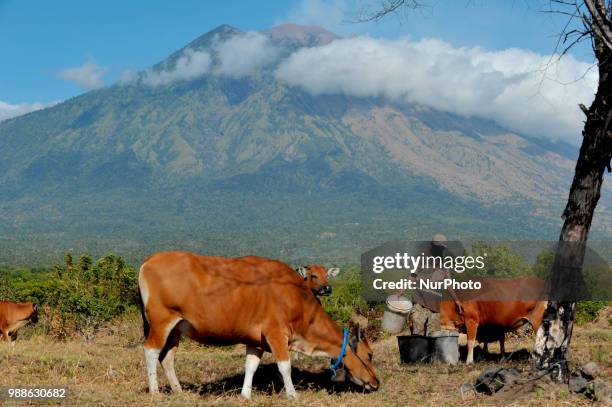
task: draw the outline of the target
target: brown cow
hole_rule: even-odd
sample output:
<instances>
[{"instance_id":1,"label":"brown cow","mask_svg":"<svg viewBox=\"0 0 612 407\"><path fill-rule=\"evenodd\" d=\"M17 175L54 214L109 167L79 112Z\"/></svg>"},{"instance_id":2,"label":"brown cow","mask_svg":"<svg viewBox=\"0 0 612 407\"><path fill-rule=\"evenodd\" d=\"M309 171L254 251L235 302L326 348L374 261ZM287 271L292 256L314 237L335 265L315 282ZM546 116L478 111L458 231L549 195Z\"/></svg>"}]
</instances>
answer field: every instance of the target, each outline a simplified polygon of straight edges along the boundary
<instances>
[{"instance_id":1,"label":"brown cow","mask_svg":"<svg viewBox=\"0 0 612 407\"><path fill-rule=\"evenodd\" d=\"M36 304L32 303L17 303L5 301L0 301L0 334L2 335L2 339L7 342L10 354L15 352L15 344L17 337L17 331L30 322L34 323L38 322L38 308Z\"/></svg>"},{"instance_id":2,"label":"brown cow","mask_svg":"<svg viewBox=\"0 0 612 407\"><path fill-rule=\"evenodd\" d=\"M142 303L146 338L144 346L150 393L158 393L156 365L160 360L173 391L181 391L174 367L174 357L182 334L202 343L225 345L245 343L247 356L242 396L250 399L253 376L264 351L270 351L274 356L283 379L288 397L297 397L291 378L289 352L293 350L313 356L339 357L343 341L343 331L324 310L302 278L286 264L278 261L252 256L237 258L202 256L184 252L162 252L149 257L141 267L138 280ZM370 390L378 389L379 383L372 365L372 351L367 341L358 335L352 335L342 362L353 382Z\"/></svg>"},{"instance_id":3,"label":"brown cow","mask_svg":"<svg viewBox=\"0 0 612 407\"><path fill-rule=\"evenodd\" d=\"M333 268L327 269L320 265L315 264L296 268L296 272L303 277L307 284L316 296L326 296L331 295L332 289L328 282L328 278L337 276L339 272L339 268Z\"/></svg>"},{"instance_id":4,"label":"brown cow","mask_svg":"<svg viewBox=\"0 0 612 407\"><path fill-rule=\"evenodd\" d=\"M467 334L468 355L466 361L467 365L473 363L473 352L476 340L484 342L486 351L488 342L499 341L501 354L504 354L505 333L513 331L529 322L536 332L542 321L547 302L543 300L546 289L545 281L532 277L511 279L500 279L490 278L472 279L482 283L480 297L487 299L482 301L470 296L467 300L462 300L467 297L459 291L455 292L457 300L445 300L440 302L440 321L442 329L456 329ZM505 299L498 301L491 301L492 298ZM512 298L526 298L522 300L509 300Z\"/></svg>"}]
</instances>

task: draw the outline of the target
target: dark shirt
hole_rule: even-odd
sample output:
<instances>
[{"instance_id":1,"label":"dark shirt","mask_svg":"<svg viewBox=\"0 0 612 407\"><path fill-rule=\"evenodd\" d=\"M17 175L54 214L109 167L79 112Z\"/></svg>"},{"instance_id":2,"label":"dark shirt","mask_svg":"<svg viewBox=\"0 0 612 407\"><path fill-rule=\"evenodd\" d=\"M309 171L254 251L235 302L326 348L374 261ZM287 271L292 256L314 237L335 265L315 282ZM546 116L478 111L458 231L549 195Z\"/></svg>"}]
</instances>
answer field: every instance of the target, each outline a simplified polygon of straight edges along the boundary
<instances>
[{"instance_id":1,"label":"dark shirt","mask_svg":"<svg viewBox=\"0 0 612 407\"><path fill-rule=\"evenodd\" d=\"M440 302L443 296L443 290L419 289L418 290L419 284L417 281L417 288L413 293L413 303L418 304L434 312L438 313L440 310ZM450 271L443 269L422 269L417 271L416 276L412 276L417 280L441 281L450 277Z\"/></svg>"}]
</instances>

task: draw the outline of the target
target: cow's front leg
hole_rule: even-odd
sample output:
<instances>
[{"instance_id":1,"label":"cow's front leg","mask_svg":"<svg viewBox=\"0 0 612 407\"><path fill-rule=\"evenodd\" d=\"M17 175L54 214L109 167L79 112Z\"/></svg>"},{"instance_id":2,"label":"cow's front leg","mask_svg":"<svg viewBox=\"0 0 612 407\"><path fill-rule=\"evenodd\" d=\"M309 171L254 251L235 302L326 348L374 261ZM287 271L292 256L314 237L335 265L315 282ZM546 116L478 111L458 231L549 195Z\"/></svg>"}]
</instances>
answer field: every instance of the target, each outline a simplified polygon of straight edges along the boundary
<instances>
[{"instance_id":1,"label":"cow's front leg","mask_svg":"<svg viewBox=\"0 0 612 407\"><path fill-rule=\"evenodd\" d=\"M500 352L502 359L505 355L505 333L502 333L499 339L500 347Z\"/></svg>"},{"instance_id":2,"label":"cow's front leg","mask_svg":"<svg viewBox=\"0 0 612 407\"><path fill-rule=\"evenodd\" d=\"M468 351L467 355L466 364L472 364L474 361L473 357L474 349L476 341L477 331L478 324L472 320L466 321L467 339L467 345Z\"/></svg>"},{"instance_id":3,"label":"cow's front leg","mask_svg":"<svg viewBox=\"0 0 612 407\"><path fill-rule=\"evenodd\" d=\"M262 349L257 347L251 346L247 346L246 351L245 374L244 381L242 389L241 394L244 398L249 399L251 398L252 388L252 383L253 377L258 367L263 351Z\"/></svg>"},{"instance_id":4,"label":"cow's front leg","mask_svg":"<svg viewBox=\"0 0 612 407\"><path fill-rule=\"evenodd\" d=\"M266 338L271 350L275 357L280 374L281 373L286 391L287 397L290 398L296 399L297 395L291 379L291 367L289 355L288 335L278 334L269 337Z\"/></svg>"}]
</instances>

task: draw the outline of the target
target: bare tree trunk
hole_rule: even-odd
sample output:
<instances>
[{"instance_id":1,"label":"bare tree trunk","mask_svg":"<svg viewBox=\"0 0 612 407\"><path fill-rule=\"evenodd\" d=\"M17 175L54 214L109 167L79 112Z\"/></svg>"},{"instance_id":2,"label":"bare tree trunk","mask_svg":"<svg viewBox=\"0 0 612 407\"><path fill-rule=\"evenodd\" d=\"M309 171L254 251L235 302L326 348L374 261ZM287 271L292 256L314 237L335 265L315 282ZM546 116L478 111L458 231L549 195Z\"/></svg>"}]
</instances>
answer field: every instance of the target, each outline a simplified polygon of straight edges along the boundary
<instances>
[{"instance_id":1,"label":"bare tree trunk","mask_svg":"<svg viewBox=\"0 0 612 407\"><path fill-rule=\"evenodd\" d=\"M599 38L595 29L593 29L594 48L599 70L599 82L596 96L588 111L584 108L587 117L583 133L583 139L567 204L563 216L565 221L559 238L560 242L555 258L551 288L551 297L544 317L544 321L537 333L534 348L536 364L539 368L552 370L557 381L565 381L569 378L567 361L576 307L575 297L567 296L575 287L564 277L581 275L586 242L600 194L605 168L610 172L610 162L612 155L612 50L604 40ZM598 11L593 7L600 7L604 11L603 16L607 15L603 1L585 0L585 4L591 10Z\"/></svg>"}]
</instances>

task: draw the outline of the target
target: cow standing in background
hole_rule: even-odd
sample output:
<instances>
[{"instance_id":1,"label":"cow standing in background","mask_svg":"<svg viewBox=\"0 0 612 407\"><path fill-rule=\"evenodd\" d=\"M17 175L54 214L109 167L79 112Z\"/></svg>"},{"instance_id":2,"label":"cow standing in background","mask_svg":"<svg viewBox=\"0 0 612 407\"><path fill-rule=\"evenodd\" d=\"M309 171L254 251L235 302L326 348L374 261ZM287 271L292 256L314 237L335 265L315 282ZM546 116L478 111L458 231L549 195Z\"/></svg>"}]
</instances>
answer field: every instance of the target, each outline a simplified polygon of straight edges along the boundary
<instances>
[{"instance_id":1,"label":"cow standing in background","mask_svg":"<svg viewBox=\"0 0 612 407\"><path fill-rule=\"evenodd\" d=\"M539 328L547 303L546 299L547 285L543 280L533 277L523 277L525 278L505 279L488 278L472 279L483 283L479 293L471 292L467 294L460 291L454 291L458 298L454 300L443 300L440 304L440 321L442 329L455 329L463 333L467 333L467 342L468 352L466 363L473 364L473 350L477 340L485 343L485 350L488 342L499 341L502 357L505 351L505 334L516 330L530 322L535 332ZM501 300L490 300L497 298Z\"/></svg>"},{"instance_id":2,"label":"cow standing in background","mask_svg":"<svg viewBox=\"0 0 612 407\"><path fill-rule=\"evenodd\" d=\"M336 277L339 273L340 269L336 267L328 269L320 265L317 264L299 267L295 270L299 275L303 277L305 282L311 289L316 296L327 296L332 294L332 287L329 285L328 278Z\"/></svg>"},{"instance_id":3,"label":"cow standing in background","mask_svg":"<svg viewBox=\"0 0 612 407\"><path fill-rule=\"evenodd\" d=\"M34 323L38 322L38 308L36 304L32 303L19 303L4 301L0 301L0 334L2 335L2 339L7 342L9 349L9 353L14 353L15 349L15 344L17 337L17 331L24 326L31 322Z\"/></svg>"},{"instance_id":4,"label":"cow standing in background","mask_svg":"<svg viewBox=\"0 0 612 407\"><path fill-rule=\"evenodd\" d=\"M250 399L253 378L263 352L268 351L274 355L285 385L287 396L295 398L296 394L291 378L289 351L296 351L312 356L325 356L340 359L350 380L368 390L375 390L380 386L372 365L372 350L359 331L347 336L324 310L305 281L287 265L279 261L253 256L230 258L197 255L184 252L162 252L149 257L140 268L138 283L141 297L145 335L145 355L150 393L158 393L157 362L161 362L173 391L180 391L181 387L175 373L174 358L181 336L185 335L201 343L221 345L247 344L247 356L242 396Z\"/></svg>"}]
</instances>

